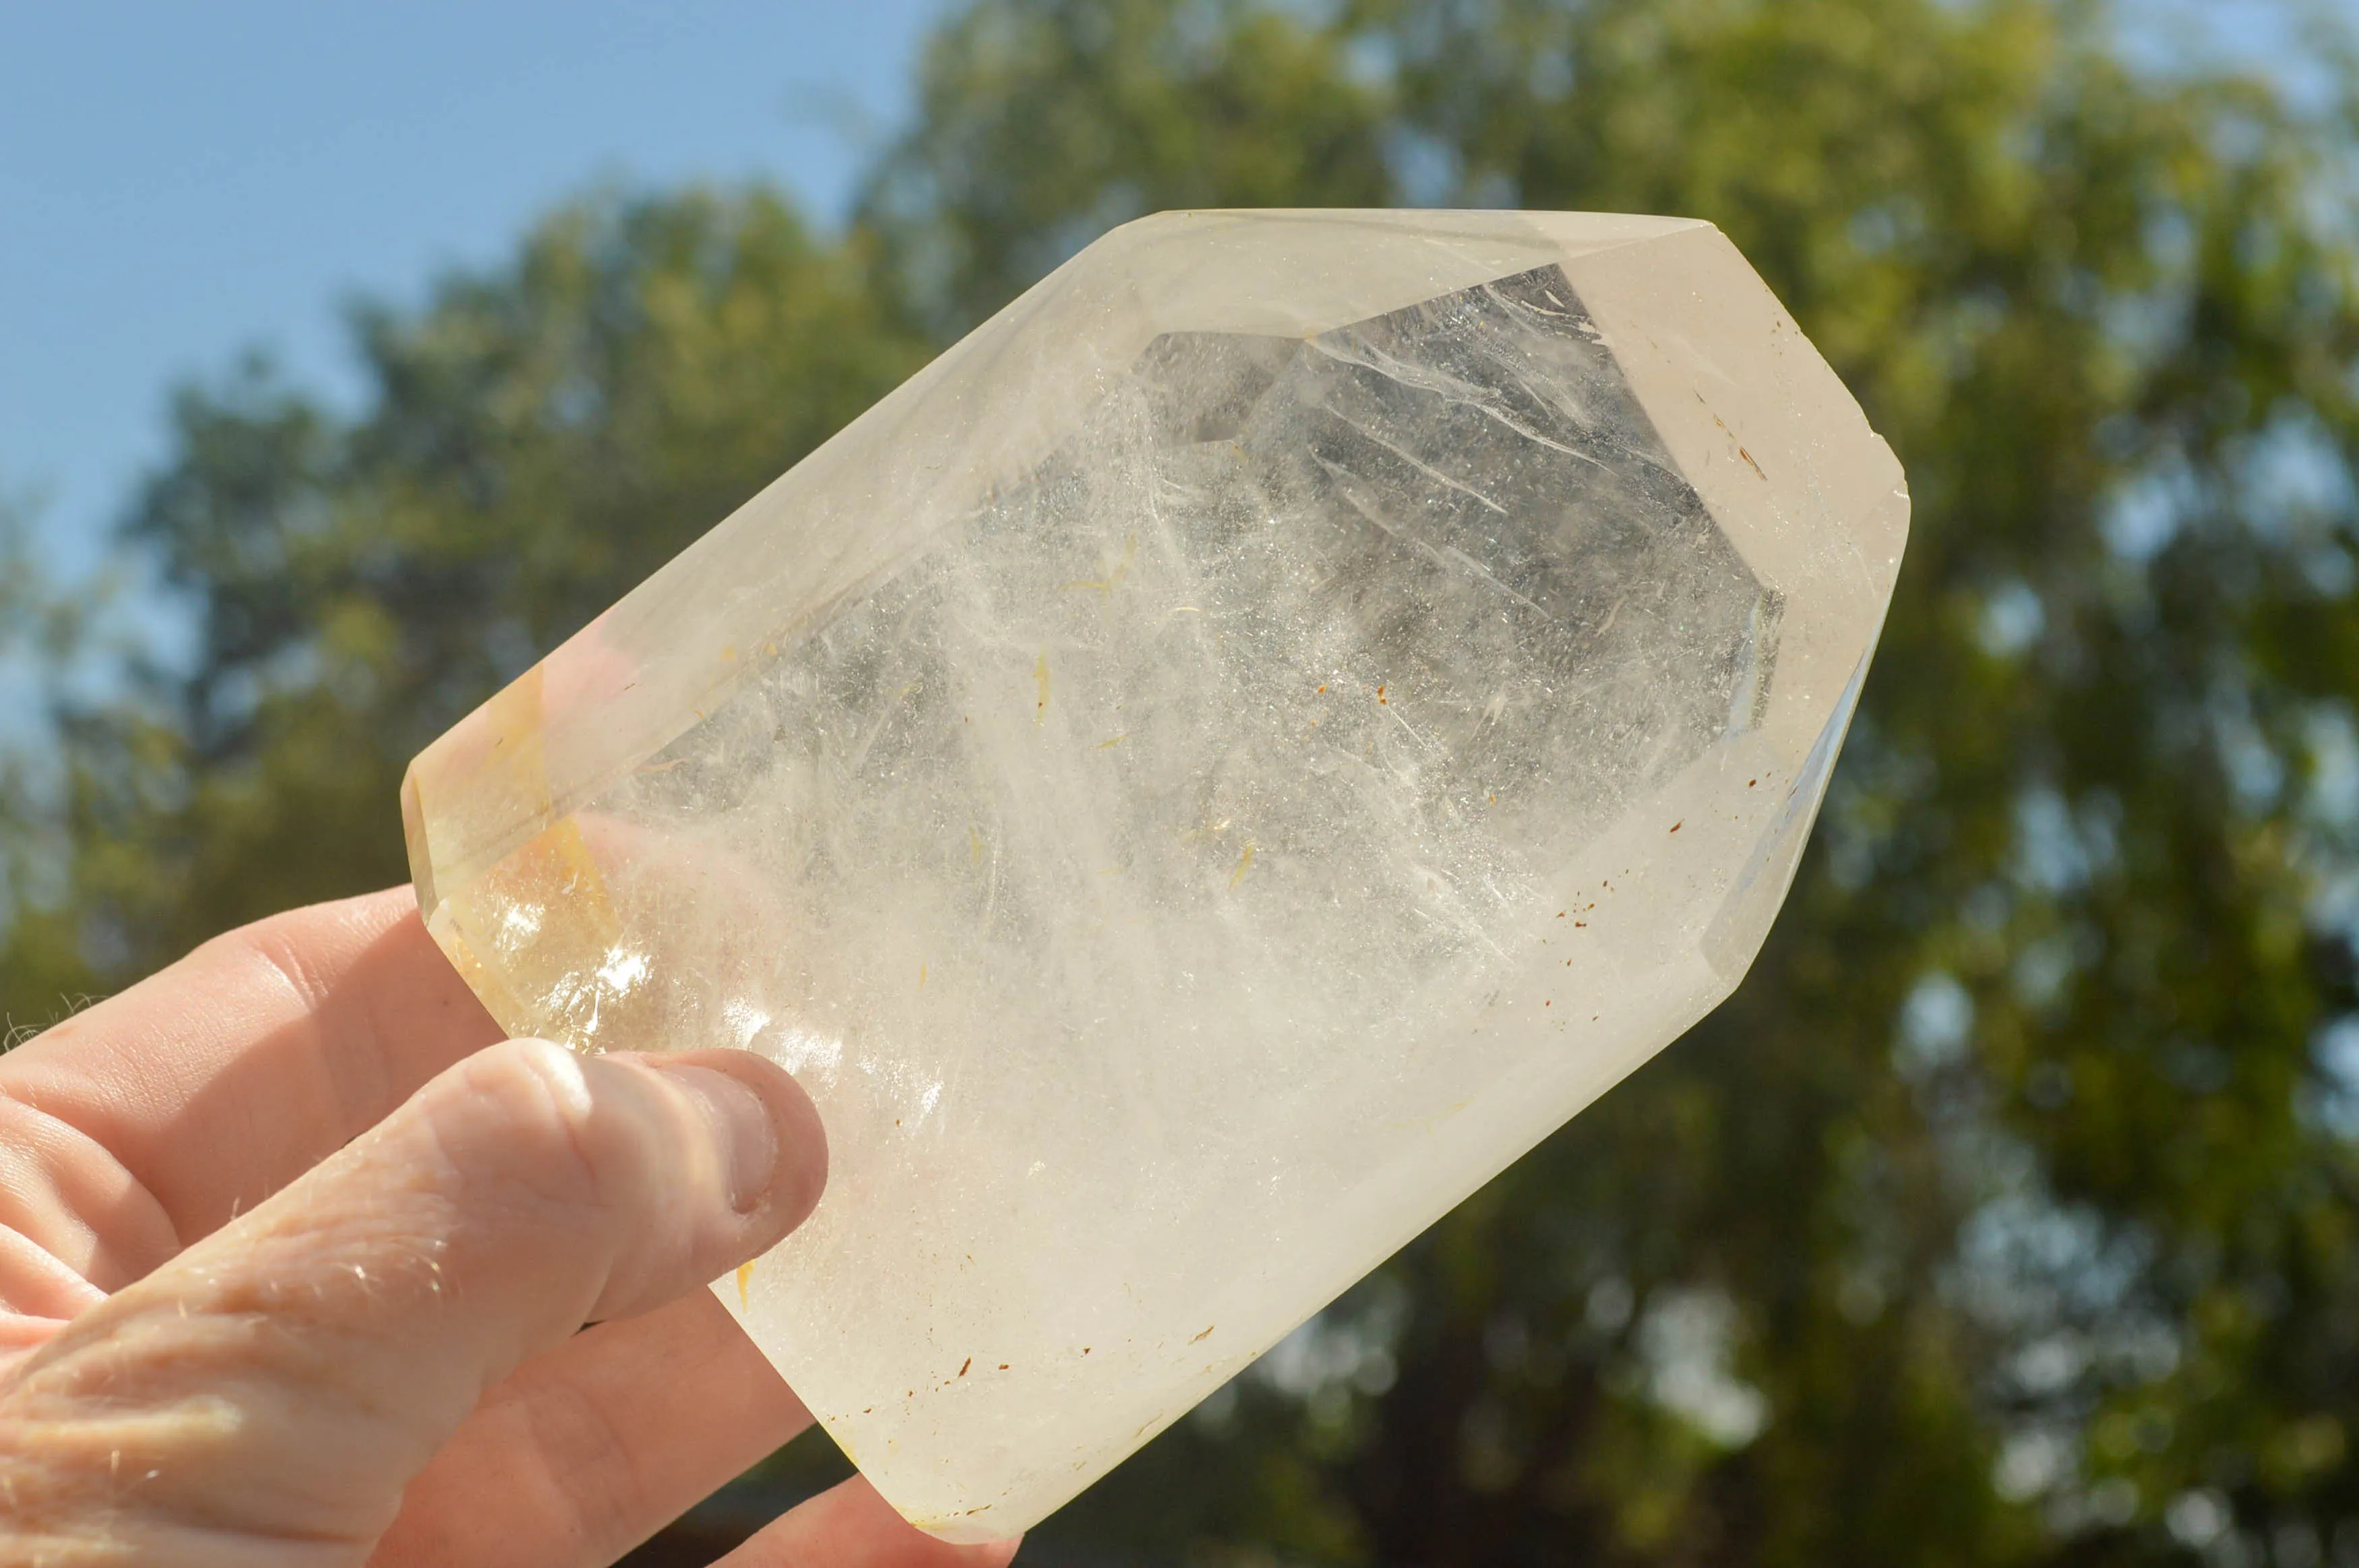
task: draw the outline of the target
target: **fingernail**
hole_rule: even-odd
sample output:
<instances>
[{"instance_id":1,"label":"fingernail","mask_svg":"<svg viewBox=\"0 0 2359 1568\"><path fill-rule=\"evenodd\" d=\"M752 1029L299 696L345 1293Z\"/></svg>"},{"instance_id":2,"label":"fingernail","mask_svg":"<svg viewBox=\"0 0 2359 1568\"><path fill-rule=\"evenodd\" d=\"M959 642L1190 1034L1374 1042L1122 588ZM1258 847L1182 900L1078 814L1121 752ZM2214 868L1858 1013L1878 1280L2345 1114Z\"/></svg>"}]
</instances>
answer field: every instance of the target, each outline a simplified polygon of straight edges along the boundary
<instances>
[{"instance_id":1,"label":"fingernail","mask_svg":"<svg viewBox=\"0 0 2359 1568\"><path fill-rule=\"evenodd\" d=\"M702 1105L718 1141L733 1206L741 1214L757 1207L773 1184L779 1153L777 1134L767 1107L758 1095L727 1073L698 1065L662 1064L662 1069Z\"/></svg>"}]
</instances>

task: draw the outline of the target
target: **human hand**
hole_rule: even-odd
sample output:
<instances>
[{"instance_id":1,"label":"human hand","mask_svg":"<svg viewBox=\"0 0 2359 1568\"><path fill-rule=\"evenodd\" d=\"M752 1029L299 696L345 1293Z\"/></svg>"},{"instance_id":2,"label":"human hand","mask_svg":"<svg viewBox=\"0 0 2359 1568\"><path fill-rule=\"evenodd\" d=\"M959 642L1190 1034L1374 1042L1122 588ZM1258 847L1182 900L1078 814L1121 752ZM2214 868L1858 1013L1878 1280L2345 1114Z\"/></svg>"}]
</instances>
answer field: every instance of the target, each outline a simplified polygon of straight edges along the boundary
<instances>
[{"instance_id":1,"label":"human hand","mask_svg":"<svg viewBox=\"0 0 2359 1568\"><path fill-rule=\"evenodd\" d=\"M825 1177L824 1141L814 1108L786 1072L745 1052L582 1059L544 1042L500 1042L500 1032L436 950L406 889L294 912L240 929L0 1058L0 1563L275 1565L603 1565L810 1423L810 1414L701 1284L773 1245L811 1210ZM857 1477L790 1511L724 1560L733 1568L821 1562L832 1568L1000 1568L1014 1545L954 1548L917 1532Z\"/></svg>"}]
</instances>

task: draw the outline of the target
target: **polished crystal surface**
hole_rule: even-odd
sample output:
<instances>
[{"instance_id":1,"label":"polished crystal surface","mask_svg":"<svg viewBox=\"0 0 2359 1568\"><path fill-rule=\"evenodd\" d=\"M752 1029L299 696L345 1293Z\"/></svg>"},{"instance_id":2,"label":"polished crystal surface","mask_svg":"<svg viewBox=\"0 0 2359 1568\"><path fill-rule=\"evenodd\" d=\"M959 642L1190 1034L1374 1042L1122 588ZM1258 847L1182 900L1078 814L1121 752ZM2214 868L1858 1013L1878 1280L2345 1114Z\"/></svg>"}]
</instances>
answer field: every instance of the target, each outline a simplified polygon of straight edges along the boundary
<instances>
[{"instance_id":1,"label":"polished crystal surface","mask_svg":"<svg viewBox=\"0 0 2359 1568\"><path fill-rule=\"evenodd\" d=\"M1882 622L1907 526L1901 472L1842 386L1725 238L1693 222L1592 214L1203 211L1143 219L1093 244L811 456L417 759L403 795L411 858L430 930L506 1027L590 1050L747 1046L786 1064L814 1094L832 1137L832 1186L806 1228L715 1291L866 1475L913 1521L954 1540L1007 1537L1050 1512L1695 1021L1741 979L1785 893Z\"/></svg>"}]
</instances>

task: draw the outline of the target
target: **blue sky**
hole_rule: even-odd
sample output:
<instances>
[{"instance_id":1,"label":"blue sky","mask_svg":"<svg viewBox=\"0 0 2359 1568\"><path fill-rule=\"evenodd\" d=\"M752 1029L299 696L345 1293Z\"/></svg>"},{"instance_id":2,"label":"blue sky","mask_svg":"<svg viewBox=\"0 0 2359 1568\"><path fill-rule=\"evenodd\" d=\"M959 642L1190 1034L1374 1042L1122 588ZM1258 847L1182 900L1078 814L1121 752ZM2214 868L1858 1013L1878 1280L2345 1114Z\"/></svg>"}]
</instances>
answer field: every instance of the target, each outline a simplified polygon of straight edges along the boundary
<instances>
[{"instance_id":1,"label":"blue sky","mask_svg":"<svg viewBox=\"0 0 2359 1568\"><path fill-rule=\"evenodd\" d=\"M164 399L174 380L220 370L249 343L270 346L302 383L350 392L338 303L355 292L411 300L440 268L500 257L532 213L599 178L644 184L760 176L786 182L821 218L840 217L865 146L906 115L917 52L940 0L737 0L361 4L361 0L247 0L200 6L126 0L0 7L0 493L47 492L40 530L62 568L87 568L140 469L162 454Z\"/></svg>"}]
</instances>

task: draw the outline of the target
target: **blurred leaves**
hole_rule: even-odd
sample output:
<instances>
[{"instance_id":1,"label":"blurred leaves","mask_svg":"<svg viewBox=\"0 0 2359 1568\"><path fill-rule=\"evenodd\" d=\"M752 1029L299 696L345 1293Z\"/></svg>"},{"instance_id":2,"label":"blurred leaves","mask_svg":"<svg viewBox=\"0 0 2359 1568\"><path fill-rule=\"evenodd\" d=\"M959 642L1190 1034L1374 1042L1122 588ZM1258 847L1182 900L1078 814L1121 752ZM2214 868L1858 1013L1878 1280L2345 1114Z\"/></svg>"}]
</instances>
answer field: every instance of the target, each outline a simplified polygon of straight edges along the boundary
<instances>
[{"instance_id":1,"label":"blurred leaves","mask_svg":"<svg viewBox=\"0 0 2359 1568\"><path fill-rule=\"evenodd\" d=\"M0 977L16 1018L141 972L234 920L402 875L393 787L409 753L971 325L1116 221L1167 206L1461 203L1694 213L1727 230L1852 386L1909 470L1916 528L1879 658L1810 859L1755 974L1721 1011L1051 1524L1033 1550L1215 1563L2060 1564L2359 1563L2359 272L2350 38L2321 21L2310 60L2335 90L2308 97L2202 61L2134 62L2112 10L2081 0L973 0L944 22L925 59L915 124L880 157L848 238L819 238L766 193L593 198L552 214L496 272L447 278L422 309L355 318L372 396L349 422L254 365L179 397L172 457L134 508L128 540L197 611L199 647L186 667L135 667L106 701L61 699L57 874L14 895Z\"/></svg>"},{"instance_id":2,"label":"blurred leaves","mask_svg":"<svg viewBox=\"0 0 2359 1568\"><path fill-rule=\"evenodd\" d=\"M597 197L552 213L496 273L448 276L413 315L364 306L352 321L372 401L348 424L255 360L173 400L174 459L147 482L129 516L126 540L195 611L196 651L185 666L137 665L124 699L65 711L74 898L87 974L51 982L73 989L138 973L223 927L288 905L405 878L397 822L386 810L409 755L923 362L927 351L880 297L856 248L819 241L775 194L692 191L664 198Z\"/></svg>"}]
</instances>

